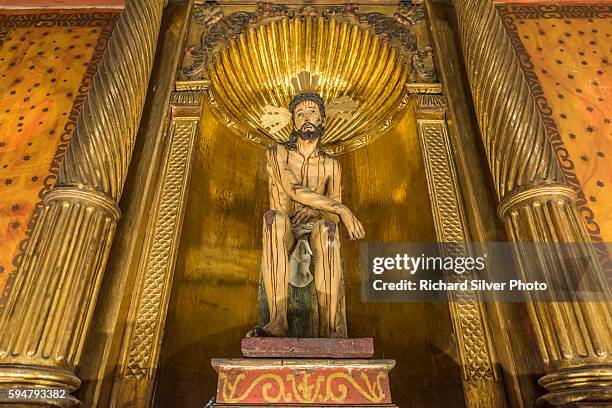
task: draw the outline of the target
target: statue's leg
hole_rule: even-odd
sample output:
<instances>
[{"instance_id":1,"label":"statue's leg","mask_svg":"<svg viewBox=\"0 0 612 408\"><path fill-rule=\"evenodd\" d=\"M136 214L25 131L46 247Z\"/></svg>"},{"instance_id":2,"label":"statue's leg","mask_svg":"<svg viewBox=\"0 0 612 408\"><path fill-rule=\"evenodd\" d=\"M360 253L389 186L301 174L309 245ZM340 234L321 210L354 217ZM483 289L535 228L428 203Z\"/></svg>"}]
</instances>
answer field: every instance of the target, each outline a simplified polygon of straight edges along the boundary
<instances>
[{"instance_id":1,"label":"statue's leg","mask_svg":"<svg viewBox=\"0 0 612 408\"><path fill-rule=\"evenodd\" d=\"M271 321L263 328L273 335L281 337L286 336L288 332L287 311L289 262L288 257L288 252L293 245L294 239L289 218L284 214L274 210L269 210L264 215L263 238L263 259L262 272Z\"/></svg>"},{"instance_id":2,"label":"statue's leg","mask_svg":"<svg viewBox=\"0 0 612 408\"><path fill-rule=\"evenodd\" d=\"M318 300L319 320L319 337L339 337L341 332L338 327L339 321L337 317L338 302L341 277L340 246L338 227L335 222L327 220L322 220L315 223L310 237L311 247L314 253L315 259L315 282Z\"/></svg>"}]
</instances>

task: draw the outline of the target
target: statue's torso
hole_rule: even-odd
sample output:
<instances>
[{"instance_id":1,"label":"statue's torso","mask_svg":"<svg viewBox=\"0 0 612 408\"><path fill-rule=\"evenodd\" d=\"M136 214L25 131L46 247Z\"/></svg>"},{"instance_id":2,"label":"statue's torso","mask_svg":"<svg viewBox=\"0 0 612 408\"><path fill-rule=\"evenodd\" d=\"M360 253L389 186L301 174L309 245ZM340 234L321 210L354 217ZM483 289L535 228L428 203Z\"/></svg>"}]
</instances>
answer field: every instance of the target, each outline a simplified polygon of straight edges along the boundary
<instances>
[{"instance_id":1,"label":"statue's torso","mask_svg":"<svg viewBox=\"0 0 612 408\"><path fill-rule=\"evenodd\" d=\"M277 159L291 171L296 177L299 184L315 192L327 195L327 187L334 177L333 170L333 159L325 155L316 152L307 158L303 156L297 151L283 149L278 152ZM303 207L303 205L292 200L285 192L281 186L277 186L275 181L269 177L269 183L270 203L271 209L277 210L289 215L296 209Z\"/></svg>"}]
</instances>

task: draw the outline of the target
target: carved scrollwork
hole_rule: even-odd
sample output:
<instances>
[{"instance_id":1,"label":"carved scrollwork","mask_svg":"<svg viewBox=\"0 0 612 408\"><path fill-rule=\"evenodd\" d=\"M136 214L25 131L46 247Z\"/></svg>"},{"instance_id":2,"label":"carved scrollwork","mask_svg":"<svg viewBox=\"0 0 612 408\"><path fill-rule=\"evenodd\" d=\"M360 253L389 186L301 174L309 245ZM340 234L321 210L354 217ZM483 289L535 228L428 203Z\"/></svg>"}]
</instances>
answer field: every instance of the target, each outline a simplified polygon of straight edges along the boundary
<instances>
[{"instance_id":1,"label":"carved scrollwork","mask_svg":"<svg viewBox=\"0 0 612 408\"><path fill-rule=\"evenodd\" d=\"M355 15L360 22L368 24L369 28L383 39L388 40L393 44L395 44L400 48L407 51L416 52L416 39L415 34L411 27L424 19L424 9L421 1L410 2L406 1L401 3L393 17L380 13L355 13Z\"/></svg>"},{"instance_id":2,"label":"carved scrollwork","mask_svg":"<svg viewBox=\"0 0 612 408\"><path fill-rule=\"evenodd\" d=\"M252 377L241 373L234 376L223 373L219 373L220 389L221 402L235 404L251 401L255 398L267 403L305 404L328 403L346 404L349 391L357 394L366 401L376 404L384 401L388 398L383 385L387 378L387 372L381 371L373 374L373 381L366 372L360 372L359 375L345 372L338 372L326 374L314 374L306 373L281 375L273 372L262 374Z\"/></svg>"},{"instance_id":3,"label":"carved scrollwork","mask_svg":"<svg viewBox=\"0 0 612 408\"><path fill-rule=\"evenodd\" d=\"M208 2L194 5L194 19L195 23L204 27L199 47L189 46L186 50L186 55L193 59L193 63L183 69L183 73L189 77L197 77L204 73L213 54L221 47L225 46L229 41L237 39L239 35L260 24L263 20L278 17L284 17L289 19L313 17L320 17L326 20L334 18L351 20L364 26L369 29L383 40L387 41L403 53L412 54L417 52L417 42L415 33L411 26L421 22L424 18L424 8L421 0L402 2L393 16L377 12L363 13L359 12L358 6L353 4L323 7L307 5L297 8L292 8L288 6L262 2L258 4L258 10L251 12L240 11L225 16L216 2Z\"/></svg>"},{"instance_id":4,"label":"carved scrollwork","mask_svg":"<svg viewBox=\"0 0 612 408\"><path fill-rule=\"evenodd\" d=\"M433 51L432 47L428 46L420 50L416 51L416 53L412 56L411 61L411 65L414 72L416 81L419 82L426 82L424 83L435 82L437 79L434 63L433 55Z\"/></svg>"}]
</instances>

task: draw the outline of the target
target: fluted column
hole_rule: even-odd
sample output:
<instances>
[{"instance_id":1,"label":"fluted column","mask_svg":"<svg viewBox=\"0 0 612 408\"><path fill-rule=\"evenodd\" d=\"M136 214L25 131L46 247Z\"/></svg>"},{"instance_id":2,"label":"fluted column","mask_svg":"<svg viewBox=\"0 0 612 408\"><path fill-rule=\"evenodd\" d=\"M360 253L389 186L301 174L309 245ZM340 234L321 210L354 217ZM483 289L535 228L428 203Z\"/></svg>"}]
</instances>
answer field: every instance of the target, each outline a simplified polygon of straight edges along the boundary
<instances>
[{"instance_id":1,"label":"fluted column","mask_svg":"<svg viewBox=\"0 0 612 408\"><path fill-rule=\"evenodd\" d=\"M42 209L27 245L24 257L4 312L0 318L0 402L17 402L8 398L7 390L14 388L35 388L56 387L72 392L81 384L74 371L79 359L94 307L120 211L117 205L126 176L147 90L165 0L129 0L113 32L61 166L56 185L44 198ZM41 404L66 405L77 402L73 397L59 399L27 399Z\"/></svg>"},{"instance_id":2,"label":"fluted column","mask_svg":"<svg viewBox=\"0 0 612 408\"><path fill-rule=\"evenodd\" d=\"M566 185L554 151L507 34L491 0L453 0L457 13L465 61L484 147L500 203L498 211L510 239L516 242L580 243L572 247L573 257L565 257L542 246L535 249L540 262L534 263L531 254L516 250L517 265L524 279L544 276L560 278L583 276L582 289L603 294L602 299L608 299L609 292L584 224L577 210L575 193ZM530 318L546 372L538 382L549 391L540 399L557 406L583 402L612 401L612 337L612 320L609 303L604 301L539 302L534 298L528 305ZM588 260L582 263L574 259Z\"/></svg>"}]
</instances>

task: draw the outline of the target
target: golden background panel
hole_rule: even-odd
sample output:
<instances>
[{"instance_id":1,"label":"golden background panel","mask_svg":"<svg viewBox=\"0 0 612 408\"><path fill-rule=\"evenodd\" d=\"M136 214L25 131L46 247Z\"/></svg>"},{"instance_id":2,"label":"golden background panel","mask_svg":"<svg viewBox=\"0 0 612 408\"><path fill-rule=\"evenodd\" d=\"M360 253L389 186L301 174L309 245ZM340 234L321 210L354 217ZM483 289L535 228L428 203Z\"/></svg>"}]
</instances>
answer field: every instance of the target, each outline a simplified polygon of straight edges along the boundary
<instances>
[{"instance_id":1,"label":"golden background panel","mask_svg":"<svg viewBox=\"0 0 612 408\"><path fill-rule=\"evenodd\" d=\"M240 340L256 321L257 293L261 252L261 234L263 213L268 209L267 185L263 150L240 139L213 117L210 106L205 104L202 117L201 135L195 155L188 199L169 308L155 399L155 406L199 407L213 396L217 379L210 363L211 358L240 356ZM342 247L346 288L347 316L350 337L375 337L377 357L397 359L397 365L390 375L393 399L401 406L408 404L415 407L452 406L463 399L461 375L453 347L448 306L444 304L406 303L363 303L360 292L360 243L343 240ZM343 172L345 201L362 220L370 241L435 241L435 236L425 177L413 113L408 111L396 127L368 146L340 156Z\"/></svg>"},{"instance_id":2,"label":"golden background panel","mask_svg":"<svg viewBox=\"0 0 612 408\"><path fill-rule=\"evenodd\" d=\"M578 204L588 229L597 238L606 242L612 241L612 173L610 163L612 155L612 114L609 109L612 98L612 86L610 69L612 26L610 22L612 9L605 5L584 5L579 9L568 6L506 6L499 9L530 84L531 91L536 97L551 140L566 176L579 195Z\"/></svg>"},{"instance_id":3,"label":"golden background panel","mask_svg":"<svg viewBox=\"0 0 612 408\"><path fill-rule=\"evenodd\" d=\"M43 196L53 185L63 153L70 139L77 118L117 15L113 13L71 15L59 14L0 14L0 88L3 101L0 111L0 306L6 298L23 243L28 237L34 216Z\"/></svg>"}]
</instances>

